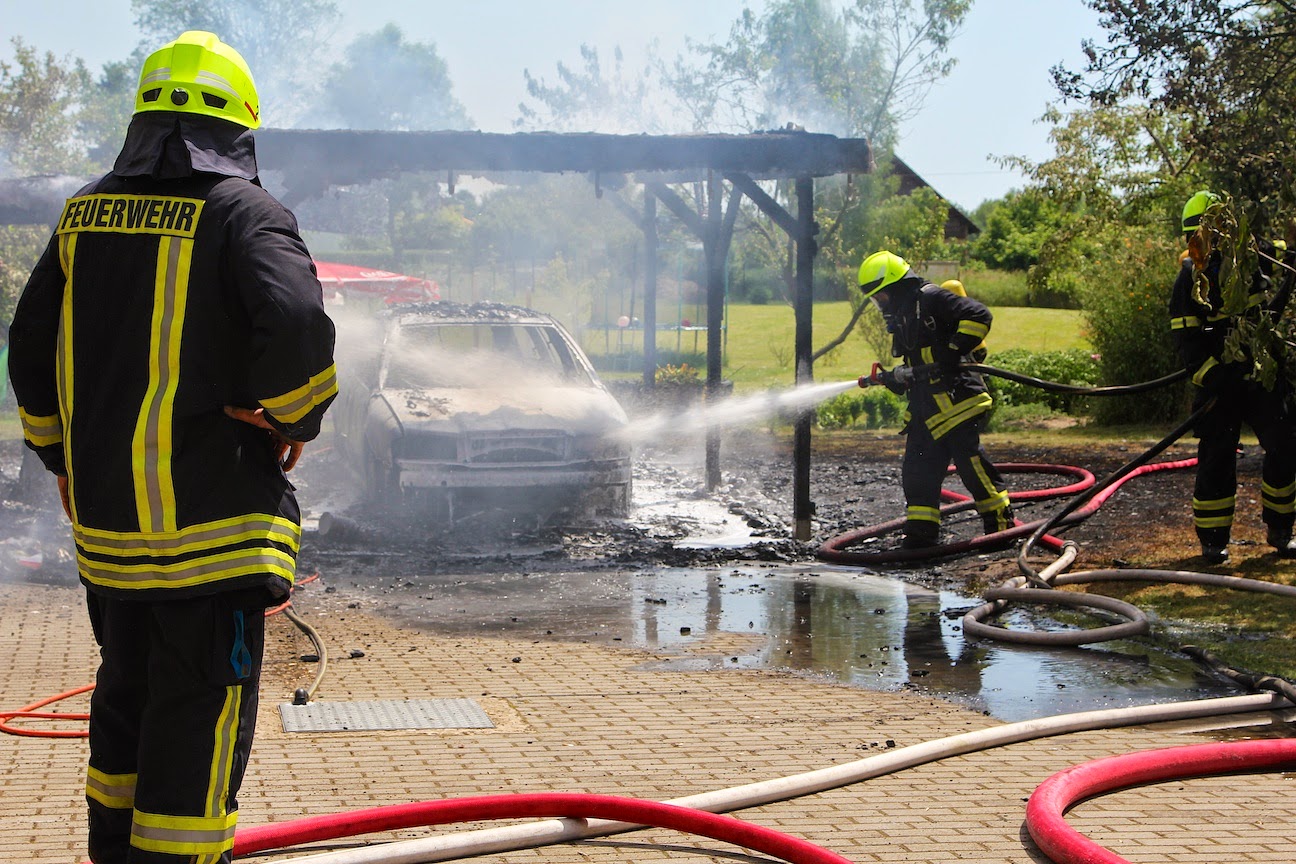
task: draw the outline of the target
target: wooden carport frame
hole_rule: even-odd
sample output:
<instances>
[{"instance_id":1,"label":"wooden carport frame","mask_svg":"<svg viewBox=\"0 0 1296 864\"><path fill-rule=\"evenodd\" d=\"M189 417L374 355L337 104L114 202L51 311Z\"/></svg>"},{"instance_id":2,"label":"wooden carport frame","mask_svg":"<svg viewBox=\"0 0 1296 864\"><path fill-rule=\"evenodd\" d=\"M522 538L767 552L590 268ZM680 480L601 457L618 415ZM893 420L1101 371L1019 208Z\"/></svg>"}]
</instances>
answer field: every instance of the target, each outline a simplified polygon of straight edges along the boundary
<instances>
[{"instance_id":1,"label":"wooden carport frame","mask_svg":"<svg viewBox=\"0 0 1296 864\"><path fill-rule=\"evenodd\" d=\"M796 246L795 315L795 384L812 382L812 324L813 268L818 228L814 220L814 177L871 172L872 154L868 141L793 130L740 135L689 135L671 136L543 133L415 132L264 130L257 134L258 159L263 169L282 172L287 190L283 200L290 206L335 186L360 183L410 171L445 172L453 184L456 175L510 172L586 173L594 176L596 194L601 194L600 175L632 175L645 186L644 212L636 221L644 233L646 247L644 377L650 387L656 364L656 201L662 203L702 240L707 276L707 354L706 399L718 399L722 388L721 361L725 262L741 198L746 196L793 240ZM793 518L795 539L809 541L814 510L810 492L812 410L807 409L795 420L793 458ZM795 182L796 214L790 213L756 183L757 179L793 178ZM706 200L695 210L666 183L686 178L705 180ZM706 442L706 484L709 491L720 485L719 434L711 429ZM724 180L732 186L728 206L722 208ZM621 208L638 217L623 200Z\"/></svg>"},{"instance_id":2,"label":"wooden carport frame","mask_svg":"<svg viewBox=\"0 0 1296 864\"><path fill-rule=\"evenodd\" d=\"M651 387L656 365L656 204L659 200L702 240L707 274L707 400L720 398L725 259L742 196L750 199L796 243L794 383L812 382L812 273L815 254L814 177L867 173L873 168L869 142L795 130L738 135L615 135L588 133L397 132L266 129L255 134L260 169L281 173L286 187L282 200L291 207L332 187L362 183L407 172L445 172L453 185L458 174L487 175L510 172L585 173L593 176L596 194L602 194L601 177L633 176L646 190L642 217L620 198L614 198L644 232L648 265L645 280L645 383ZM809 490L812 412L806 409L795 422L793 462L793 513L795 538L810 540L813 509ZM44 184L0 182L0 213L15 222L28 220L18 214L52 211L42 221L54 221L65 195L50 195L69 178L47 178ZM758 185L757 179L794 179L797 213L791 214ZM712 491L720 482L718 433L711 429L706 440L706 486ZM702 180L707 198L694 209L667 184ZM731 185L729 204L722 208L724 180Z\"/></svg>"}]
</instances>

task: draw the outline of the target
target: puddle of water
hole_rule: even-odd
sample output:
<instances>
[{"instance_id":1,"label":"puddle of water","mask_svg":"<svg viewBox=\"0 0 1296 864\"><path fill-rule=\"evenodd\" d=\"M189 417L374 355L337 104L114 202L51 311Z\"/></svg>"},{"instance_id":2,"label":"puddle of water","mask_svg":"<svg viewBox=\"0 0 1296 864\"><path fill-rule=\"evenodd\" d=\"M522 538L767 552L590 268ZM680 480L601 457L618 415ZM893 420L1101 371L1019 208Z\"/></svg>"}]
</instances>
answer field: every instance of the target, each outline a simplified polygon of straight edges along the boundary
<instances>
[{"instance_id":1,"label":"puddle of water","mask_svg":"<svg viewBox=\"0 0 1296 864\"><path fill-rule=\"evenodd\" d=\"M408 622L446 633L498 633L620 643L661 653L648 667L669 670L766 668L820 676L850 685L887 690L910 688L971 707L1008 722L1069 712L1231 695L1237 691L1201 673L1192 661L1155 651L1137 642L1052 648L966 640L961 633L961 613L982 601L950 591L931 591L890 578L821 565L744 565L723 570L661 568L642 572L496 574L450 577L422 576L385 594ZM1061 625L1028 621L1024 611L1005 614L1002 623L1014 627Z\"/></svg>"}]
</instances>

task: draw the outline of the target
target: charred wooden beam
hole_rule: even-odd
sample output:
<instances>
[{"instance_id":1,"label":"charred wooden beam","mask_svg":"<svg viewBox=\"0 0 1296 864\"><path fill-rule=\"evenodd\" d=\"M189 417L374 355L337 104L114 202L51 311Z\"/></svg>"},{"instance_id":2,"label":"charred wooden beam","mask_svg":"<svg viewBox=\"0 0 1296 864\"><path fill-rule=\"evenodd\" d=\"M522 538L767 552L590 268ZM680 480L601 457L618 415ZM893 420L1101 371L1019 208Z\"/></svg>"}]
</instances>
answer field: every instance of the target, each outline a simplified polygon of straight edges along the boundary
<instances>
[{"instance_id":1,"label":"charred wooden beam","mask_svg":"<svg viewBox=\"0 0 1296 864\"><path fill-rule=\"evenodd\" d=\"M828 176L845 173L868 173L872 168L872 153L867 141L799 131L778 131L739 135L618 135L591 133L382 132L376 131L267 129L256 133L258 160L263 170L283 171L288 187L298 196L317 194L332 186L354 184L411 171L502 172L590 172L634 174L668 172L739 172L762 177Z\"/></svg>"}]
</instances>

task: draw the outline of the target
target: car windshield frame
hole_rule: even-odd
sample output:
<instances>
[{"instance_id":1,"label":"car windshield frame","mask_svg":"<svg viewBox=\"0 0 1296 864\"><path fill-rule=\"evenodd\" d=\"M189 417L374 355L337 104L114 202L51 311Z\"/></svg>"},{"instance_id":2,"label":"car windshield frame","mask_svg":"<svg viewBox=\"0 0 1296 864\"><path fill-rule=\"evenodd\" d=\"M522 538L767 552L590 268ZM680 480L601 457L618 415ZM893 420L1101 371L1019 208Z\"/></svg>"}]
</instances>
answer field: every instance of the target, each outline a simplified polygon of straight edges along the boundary
<instances>
[{"instance_id":1,"label":"car windshield frame","mask_svg":"<svg viewBox=\"0 0 1296 864\"><path fill-rule=\"evenodd\" d=\"M597 375L565 332L556 322L529 320L467 320L419 319L398 321L384 342L379 378L380 389L430 390L435 389L479 389L503 386L558 386L599 387Z\"/></svg>"}]
</instances>

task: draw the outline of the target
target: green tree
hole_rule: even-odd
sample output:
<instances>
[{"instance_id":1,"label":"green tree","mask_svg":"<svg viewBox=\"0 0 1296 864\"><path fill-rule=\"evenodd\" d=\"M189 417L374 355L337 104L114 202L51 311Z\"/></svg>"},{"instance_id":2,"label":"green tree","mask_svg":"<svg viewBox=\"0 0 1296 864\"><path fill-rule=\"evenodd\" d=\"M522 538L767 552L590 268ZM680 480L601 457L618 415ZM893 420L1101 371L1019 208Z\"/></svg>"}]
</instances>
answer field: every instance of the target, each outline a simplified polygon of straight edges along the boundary
<instances>
[{"instance_id":1,"label":"green tree","mask_svg":"<svg viewBox=\"0 0 1296 864\"><path fill-rule=\"evenodd\" d=\"M83 136L79 134L78 113L91 79L82 61L74 58L57 59L52 53L42 53L15 37L13 62L0 62L0 174L30 175L44 173L87 174L90 168ZM48 226L0 225L0 323L10 321L16 301L49 236Z\"/></svg>"},{"instance_id":2,"label":"green tree","mask_svg":"<svg viewBox=\"0 0 1296 864\"><path fill-rule=\"evenodd\" d=\"M911 0L859 0L839 11L829 0L768 0L761 15L746 9L733 25L727 40L721 43L689 43L688 53L667 70L667 81L698 129L741 131L784 126L789 120L811 129L852 137L868 137L880 150L891 147L898 124L918 113L931 87L950 72L954 61L947 56L949 41L958 32L971 0L929 0L917 5Z\"/></svg>"},{"instance_id":3,"label":"green tree","mask_svg":"<svg viewBox=\"0 0 1296 864\"><path fill-rule=\"evenodd\" d=\"M552 84L524 69L524 76L528 97L519 106L519 116L513 125L525 130L582 131L628 134L645 132L662 133L672 126L653 106L662 106L660 94L654 86L651 61L640 71L632 73L626 69L624 56L619 46L614 48L612 70L605 74L597 47L581 44L581 66L574 68L559 61L556 68L557 81Z\"/></svg>"},{"instance_id":4,"label":"green tree","mask_svg":"<svg viewBox=\"0 0 1296 864\"><path fill-rule=\"evenodd\" d=\"M1041 251L1046 241L1064 225L1063 213L1055 200L1035 188L1011 191L985 212L982 222L983 231L971 244L971 256L993 268L1024 271L1038 262Z\"/></svg>"},{"instance_id":5,"label":"green tree","mask_svg":"<svg viewBox=\"0 0 1296 864\"><path fill-rule=\"evenodd\" d=\"M55 173L83 173L88 170L84 142L77 131L77 112L82 98L90 85L90 76L82 60L72 58L58 59L50 52L42 54L16 36L12 41L15 56L12 63L0 61L0 161L0 170L18 174Z\"/></svg>"},{"instance_id":6,"label":"green tree","mask_svg":"<svg viewBox=\"0 0 1296 864\"><path fill-rule=\"evenodd\" d=\"M1066 114L1053 107L1044 117L1054 125L1050 133L1055 153L1039 163L1019 157L1005 157L1001 161L1022 171L1030 179L1029 192L1042 198L1054 212L1053 230L1041 232L1037 259L1028 272L1028 285L1032 302L1042 305L1078 306L1088 281L1104 279L1108 262L1089 258L1096 245L1091 241L1112 226L1150 232L1172 241L1179 234L1179 215L1183 202L1198 183L1192 162L1183 151L1180 122L1145 105L1084 108Z\"/></svg>"},{"instance_id":7,"label":"green tree","mask_svg":"<svg viewBox=\"0 0 1296 864\"><path fill-rule=\"evenodd\" d=\"M1094 277L1081 281L1080 292L1091 342L1098 357L1103 382L1113 384L1128 384L1162 377L1181 369L1179 356L1171 340L1167 311L1167 298L1178 267L1175 242L1158 228L1146 227L1139 229L1110 223L1085 239L1083 253ZM1186 402L1184 383L1133 396L1107 397L1091 400L1097 423L1162 422L1181 417Z\"/></svg>"},{"instance_id":8,"label":"green tree","mask_svg":"<svg viewBox=\"0 0 1296 864\"><path fill-rule=\"evenodd\" d=\"M1057 68L1053 74L1063 94L1099 107L1140 103L1183 122L1182 142L1187 155L1210 186L1230 190L1238 199L1258 204L1296 204L1291 168L1296 162L1296 125L1289 109L1296 95L1296 4L1271 0L1194 0L1190 3L1140 0L1085 0L1090 7L1101 13L1100 23L1108 33L1105 44L1085 43L1086 62L1080 70Z\"/></svg>"},{"instance_id":9,"label":"green tree","mask_svg":"<svg viewBox=\"0 0 1296 864\"><path fill-rule=\"evenodd\" d=\"M346 48L344 60L330 68L322 94L327 114L346 128L380 130L437 130L470 128L471 122L462 104L454 97L448 67L433 44L408 42L397 25L389 23L378 31L360 35Z\"/></svg>"},{"instance_id":10,"label":"green tree","mask_svg":"<svg viewBox=\"0 0 1296 864\"><path fill-rule=\"evenodd\" d=\"M931 86L950 72L954 61L947 56L949 41L957 32L971 3L966 0L933 0L917 5L910 0L858 0L840 12L826 0L770 0L759 15L746 8L723 43L690 44L690 57L678 59L666 79L697 127L741 131L783 126L790 120L812 129L871 140L881 165L895 140L898 125L919 111ZM818 240L826 269L839 273L855 301L855 312L842 333L814 352L817 359L839 345L855 327L865 307L855 288L850 265L858 266L866 244L891 236L871 228L864 204L878 205L895 192L893 180L872 178L823 184L816 220L822 227ZM927 258L928 234L921 227L937 210L942 228L949 210L922 197L889 205L890 215L907 221L893 229L914 245L908 254ZM796 255L792 242L768 224L768 216L751 209L746 220L754 236L778 247L786 290L790 297ZM777 200L791 201L789 183L772 187Z\"/></svg>"},{"instance_id":11,"label":"green tree","mask_svg":"<svg viewBox=\"0 0 1296 864\"><path fill-rule=\"evenodd\" d=\"M110 168L119 150L134 110L134 102L139 73L145 58L143 50L137 50L130 59L105 63L97 77L83 93L77 117L77 126L88 149L88 155L94 171L105 171Z\"/></svg>"}]
</instances>

